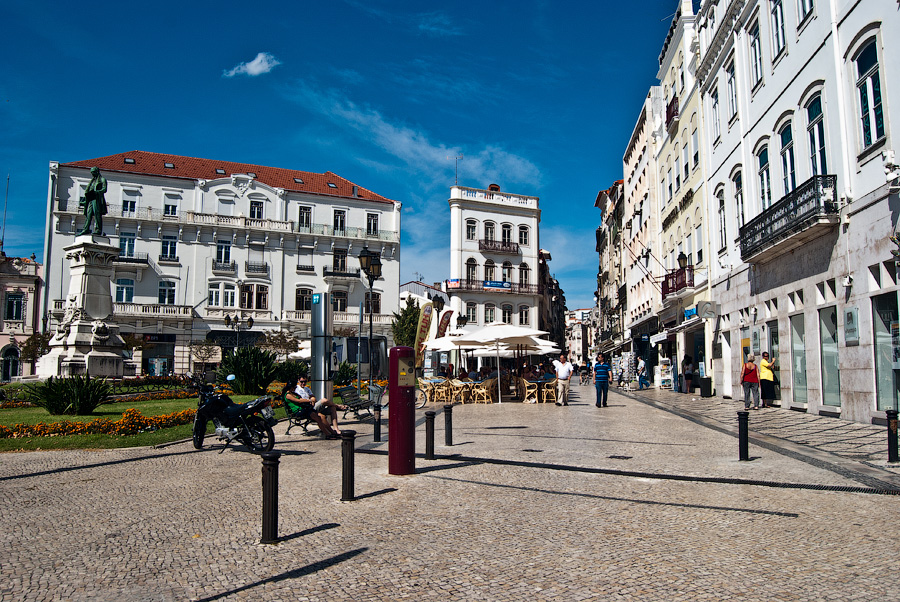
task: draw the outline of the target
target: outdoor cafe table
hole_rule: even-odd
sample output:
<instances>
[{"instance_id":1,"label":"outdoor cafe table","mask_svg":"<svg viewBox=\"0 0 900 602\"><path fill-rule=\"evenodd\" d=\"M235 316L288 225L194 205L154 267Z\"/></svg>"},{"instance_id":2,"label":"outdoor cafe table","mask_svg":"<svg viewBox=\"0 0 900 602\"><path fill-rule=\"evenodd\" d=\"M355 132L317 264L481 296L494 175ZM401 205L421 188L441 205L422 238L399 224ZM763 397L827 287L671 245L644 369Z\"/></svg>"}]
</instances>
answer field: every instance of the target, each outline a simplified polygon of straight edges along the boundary
<instances>
[{"instance_id":1,"label":"outdoor cafe table","mask_svg":"<svg viewBox=\"0 0 900 602\"><path fill-rule=\"evenodd\" d=\"M545 385L552 380L538 379L530 379L526 382L537 385L537 403L544 403L544 395Z\"/></svg>"}]
</instances>

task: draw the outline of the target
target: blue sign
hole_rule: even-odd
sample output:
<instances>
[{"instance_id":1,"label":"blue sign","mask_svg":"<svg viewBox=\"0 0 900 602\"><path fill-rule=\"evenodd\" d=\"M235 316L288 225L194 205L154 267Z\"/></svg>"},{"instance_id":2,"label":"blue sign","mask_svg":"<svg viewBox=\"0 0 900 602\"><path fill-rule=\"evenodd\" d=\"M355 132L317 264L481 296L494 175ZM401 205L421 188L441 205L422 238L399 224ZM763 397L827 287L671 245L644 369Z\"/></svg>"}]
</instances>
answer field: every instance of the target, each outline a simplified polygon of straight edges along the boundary
<instances>
[{"instance_id":1,"label":"blue sign","mask_svg":"<svg viewBox=\"0 0 900 602\"><path fill-rule=\"evenodd\" d=\"M687 309L685 309L684 314L684 319L686 320L691 318L697 316L698 312L697 313L697 308L695 305L695 307Z\"/></svg>"},{"instance_id":2,"label":"blue sign","mask_svg":"<svg viewBox=\"0 0 900 602\"><path fill-rule=\"evenodd\" d=\"M511 282L493 281L484 281L483 285L483 289L487 290L502 291L511 291Z\"/></svg>"},{"instance_id":3,"label":"blue sign","mask_svg":"<svg viewBox=\"0 0 900 602\"><path fill-rule=\"evenodd\" d=\"M321 294L315 293L312 296L312 301L313 305L316 305L320 303Z\"/></svg>"}]
</instances>

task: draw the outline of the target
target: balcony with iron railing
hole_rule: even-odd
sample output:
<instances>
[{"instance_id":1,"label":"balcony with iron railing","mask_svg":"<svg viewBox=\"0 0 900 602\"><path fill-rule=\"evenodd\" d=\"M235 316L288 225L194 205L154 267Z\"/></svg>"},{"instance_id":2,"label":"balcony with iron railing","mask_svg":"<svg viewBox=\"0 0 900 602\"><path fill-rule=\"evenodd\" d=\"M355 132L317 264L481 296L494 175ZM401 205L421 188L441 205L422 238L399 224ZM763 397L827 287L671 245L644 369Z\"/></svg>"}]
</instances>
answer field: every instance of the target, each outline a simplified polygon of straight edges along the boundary
<instances>
[{"instance_id":1,"label":"balcony with iron railing","mask_svg":"<svg viewBox=\"0 0 900 602\"><path fill-rule=\"evenodd\" d=\"M264 276L268 275L269 267L267 263L263 262L257 262L245 261L245 273L248 275L260 276Z\"/></svg>"},{"instance_id":2,"label":"balcony with iron railing","mask_svg":"<svg viewBox=\"0 0 900 602\"><path fill-rule=\"evenodd\" d=\"M505 286L494 286L495 281L472 280L459 279L457 280L448 280L447 285L449 294L458 291L471 291L506 294L512 293L534 295L543 294L543 286L536 284L523 284L508 282L501 283Z\"/></svg>"},{"instance_id":3,"label":"balcony with iron railing","mask_svg":"<svg viewBox=\"0 0 900 602\"><path fill-rule=\"evenodd\" d=\"M666 112L666 129L670 131L673 126L677 126L679 117L679 101L678 96L674 96L667 105Z\"/></svg>"},{"instance_id":4,"label":"balcony with iron railing","mask_svg":"<svg viewBox=\"0 0 900 602\"><path fill-rule=\"evenodd\" d=\"M836 175L820 175L810 178L777 202L740 228L741 257L744 262L763 262L771 260L798 247L832 229L840 222L839 209L837 197Z\"/></svg>"},{"instance_id":5,"label":"balcony with iron railing","mask_svg":"<svg viewBox=\"0 0 900 602\"><path fill-rule=\"evenodd\" d=\"M499 253L518 255L520 251L519 244L515 242L483 239L478 241L479 251L485 251Z\"/></svg>"},{"instance_id":6,"label":"balcony with iron railing","mask_svg":"<svg viewBox=\"0 0 900 602\"><path fill-rule=\"evenodd\" d=\"M237 265L235 261L217 261L214 257L212 260L212 273L219 275L235 275L237 270Z\"/></svg>"},{"instance_id":7,"label":"balcony with iron railing","mask_svg":"<svg viewBox=\"0 0 900 602\"><path fill-rule=\"evenodd\" d=\"M676 296L683 292L688 292L694 289L694 268L691 264L686 266L674 269L668 272L664 277L662 285L662 294L663 300L670 296Z\"/></svg>"},{"instance_id":8,"label":"balcony with iron railing","mask_svg":"<svg viewBox=\"0 0 900 602\"><path fill-rule=\"evenodd\" d=\"M333 267L323 266L323 275L325 278L340 279L360 279L360 268L352 269L342 268L336 269Z\"/></svg>"}]
</instances>

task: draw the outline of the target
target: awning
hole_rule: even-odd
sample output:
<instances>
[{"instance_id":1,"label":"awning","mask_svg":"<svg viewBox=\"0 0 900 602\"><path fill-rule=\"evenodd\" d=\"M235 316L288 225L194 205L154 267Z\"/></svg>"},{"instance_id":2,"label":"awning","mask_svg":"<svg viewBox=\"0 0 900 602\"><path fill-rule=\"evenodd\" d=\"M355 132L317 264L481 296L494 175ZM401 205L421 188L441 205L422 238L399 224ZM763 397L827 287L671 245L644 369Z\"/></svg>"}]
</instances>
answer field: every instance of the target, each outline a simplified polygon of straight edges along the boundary
<instances>
[{"instance_id":1,"label":"awning","mask_svg":"<svg viewBox=\"0 0 900 602\"><path fill-rule=\"evenodd\" d=\"M704 323L704 319L699 317L693 317L690 319L685 321L678 325L674 327L669 329L669 332L681 332L694 329L694 327L700 326Z\"/></svg>"},{"instance_id":2,"label":"awning","mask_svg":"<svg viewBox=\"0 0 900 602\"><path fill-rule=\"evenodd\" d=\"M650 336L650 344L656 344L666 341L669 335L669 333L665 330L661 332Z\"/></svg>"}]
</instances>

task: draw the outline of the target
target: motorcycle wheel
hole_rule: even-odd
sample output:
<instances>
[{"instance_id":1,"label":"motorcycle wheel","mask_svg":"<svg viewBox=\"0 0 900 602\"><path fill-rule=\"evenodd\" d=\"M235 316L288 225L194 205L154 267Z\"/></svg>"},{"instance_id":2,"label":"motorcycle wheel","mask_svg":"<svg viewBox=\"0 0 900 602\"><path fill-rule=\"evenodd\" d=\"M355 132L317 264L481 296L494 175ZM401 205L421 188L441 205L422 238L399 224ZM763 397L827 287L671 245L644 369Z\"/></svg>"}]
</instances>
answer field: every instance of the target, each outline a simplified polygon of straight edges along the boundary
<instances>
[{"instance_id":1,"label":"motorcycle wheel","mask_svg":"<svg viewBox=\"0 0 900 602\"><path fill-rule=\"evenodd\" d=\"M275 438L274 431L261 419L255 416L247 420L248 432L241 441L255 453L261 453L270 451L274 448Z\"/></svg>"},{"instance_id":2,"label":"motorcycle wheel","mask_svg":"<svg viewBox=\"0 0 900 602\"><path fill-rule=\"evenodd\" d=\"M202 449L206 431L207 424L206 421L199 419L199 417L195 417L192 434L193 444L196 450Z\"/></svg>"}]
</instances>

